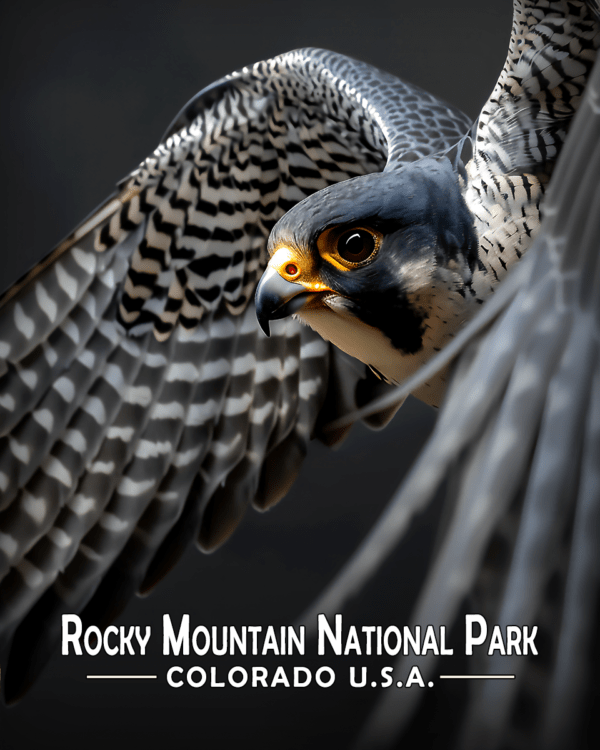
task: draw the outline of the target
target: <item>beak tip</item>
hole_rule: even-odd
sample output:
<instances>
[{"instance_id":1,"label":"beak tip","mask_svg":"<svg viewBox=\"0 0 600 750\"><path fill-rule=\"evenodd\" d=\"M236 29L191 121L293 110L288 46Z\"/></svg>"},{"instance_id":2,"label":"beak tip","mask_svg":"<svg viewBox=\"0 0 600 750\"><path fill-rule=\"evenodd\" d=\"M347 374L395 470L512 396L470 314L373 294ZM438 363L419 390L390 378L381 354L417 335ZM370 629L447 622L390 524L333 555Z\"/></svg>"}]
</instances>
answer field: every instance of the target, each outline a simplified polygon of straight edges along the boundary
<instances>
[{"instance_id":1,"label":"beak tip","mask_svg":"<svg viewBox=\"0 0 600 750\"><path fill-rule=\"evenodd\" d=\"M270 331L269 320L265 318L257 316L258 322L260 327L264 333L267 337L270 337Z\"/></svg>"}]
</instances>

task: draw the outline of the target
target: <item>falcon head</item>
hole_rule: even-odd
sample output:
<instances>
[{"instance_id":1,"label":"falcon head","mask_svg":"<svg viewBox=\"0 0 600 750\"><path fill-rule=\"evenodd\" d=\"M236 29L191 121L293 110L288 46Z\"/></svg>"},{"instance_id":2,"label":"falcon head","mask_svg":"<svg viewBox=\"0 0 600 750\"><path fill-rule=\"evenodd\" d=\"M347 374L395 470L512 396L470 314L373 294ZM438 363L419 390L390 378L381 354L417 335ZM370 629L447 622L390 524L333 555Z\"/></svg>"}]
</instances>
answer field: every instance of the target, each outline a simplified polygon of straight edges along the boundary
<instances>
[{"instance_id":1,"label":"falcon head","mask_svg":"<svg viewBox=\"0 0 600 750\"><path fill-rule=\"evenodd\" d=\"M306 198L281 218L271 232L268 247L271 258L256 290L256 310L260 325L268 336L270 321L294 314L332 343L371 367L381 378L394 383L403 381L443 346L474 309L473 276L479 267L478 246L471 215L462 196L459 180L447 159L426 158L395 171L370 174L333 185ZM434 405L442 394L418 395Z\"/></svg>"}]
</instances>

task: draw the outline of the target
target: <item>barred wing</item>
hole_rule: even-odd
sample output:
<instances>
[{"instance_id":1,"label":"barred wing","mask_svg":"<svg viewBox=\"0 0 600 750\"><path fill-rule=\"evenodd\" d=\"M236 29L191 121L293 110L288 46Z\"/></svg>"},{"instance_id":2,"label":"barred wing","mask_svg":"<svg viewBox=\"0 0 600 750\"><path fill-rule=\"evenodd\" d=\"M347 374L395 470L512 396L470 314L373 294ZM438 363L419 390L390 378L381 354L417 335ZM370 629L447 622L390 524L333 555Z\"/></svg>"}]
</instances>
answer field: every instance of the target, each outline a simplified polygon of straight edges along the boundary
<instances>
[{"instance_id":1,"label":"barred wing","mask_svg":"<svg viewBox=\"0 0 600 750\"><path fill-rule=\"evenodd\" d=\"M61 612L79 612L98 623L116 614L134 591L151 587L173 564L188 541L196 538L204 549L213 549L233 531L248 503L265 510L282 497L293 482L321 414L338 415L371 398L381 387L365 377L364 367L335 352L312 331L291 320L278 322L267 340L255 320L252 295L265 263L267 233L284 211L309 194L332 183L400 161L414 159L452 144L469 126L464 116L419 90L358 62L324 51L302 50L242 70L207 89L186 107L154 154L120 185L119 191L4 297L0 314L1 409L0 491L0 652L12 646L5 692L9 700L19 695L34 678L55 644Z\"/></svg>"},{"instance_id":2,"label":"barred wing","mask_svg":"<svg viewBox=\"0 0 600 750\"><path fill-rule=\"evenodd\" d=\"M506 60L498 80L476 123L475 157L480 171L487 165L490 181L493 175L527 173L538 175L556 158L568 133L571 120L580 105L596 55L598 44L598 15L600 11L598 0L582 0L568 4L558 0L513 0L513 21L510 42Z\"/></svg>"},{"instance_id":3,"label":"barred wing","mask_svg":"<svg viewBox=\"0 0 600 750\"><path fill-rule=\"evenodd\" d=\"M473 158L468 167L469 183L465 198L474 215L484 262L492 280L500 281L527 250L539 228L541 205L545 189L570 127L573 116L579 106L596 57L600 36L597 14L598 1L566 3L561 0L514 0L512 32L506 60L497 82L473 129Z\"/></svg>"}]
</instances>

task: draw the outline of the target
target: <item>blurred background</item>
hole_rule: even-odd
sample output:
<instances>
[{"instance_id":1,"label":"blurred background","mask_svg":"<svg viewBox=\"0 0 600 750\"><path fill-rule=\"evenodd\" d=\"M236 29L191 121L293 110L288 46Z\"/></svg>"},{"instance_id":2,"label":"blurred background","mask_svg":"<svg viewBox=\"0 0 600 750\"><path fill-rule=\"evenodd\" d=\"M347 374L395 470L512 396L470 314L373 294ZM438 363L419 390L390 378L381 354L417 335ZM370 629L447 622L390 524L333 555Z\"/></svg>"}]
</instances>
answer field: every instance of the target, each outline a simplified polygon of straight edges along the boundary
<instances>
[{"instance_id":1,"label":"blurred background","mask_svg":"<svg viewBox=\"0 0 600 750\"><path fill-rule=\"evenodd\" d=\"M0 50L2 114L0 118L3 183L0 286L3 290L61 239L110 192L115 184L153 150L170 121L188 99L209 83L242 66L302 46L325 47L368 62L430 90L476 118L502 67L510 33L512 5L508 0L429 2L335 0L186 2L70 2L4 4L0 17L3 40ZM39 745L94 748L216 743L225 748L248 742L267 748L347 747L379 692L348 687L349 665L368 665L378 670L393 663L389 656L376 659L317 658L316 643L308 642L306 658L161 657L162 614L169 613L175 623L188 612L193 624L291 625L336 573L377 518L431 430L436 413L410 398L389 428L376 434L358 426L337 453L313 444L299 481L282 503L264 516L250 511L231 541L210 557L190 548L175 569L148 598L133 601L116 624L150 626L153 632L147 657L63 657L58 650L29 695L13 709L0 706L0 743L7 750ZM406 544L386 565L368 592L349 605L345 621L365 625L406 624L435 538L436 508L416 521ZM223 675L230 666L307 667L332 666L338 678L329 689L168 688L164 674L171 665L217 667ZM443 693L434 686L423 705L419 727L401 747L445 748L456 729L453 709L462 689ZM133 682L86 681L86 673L158 673L157 681Z\"/></svg>"}]
</instances>

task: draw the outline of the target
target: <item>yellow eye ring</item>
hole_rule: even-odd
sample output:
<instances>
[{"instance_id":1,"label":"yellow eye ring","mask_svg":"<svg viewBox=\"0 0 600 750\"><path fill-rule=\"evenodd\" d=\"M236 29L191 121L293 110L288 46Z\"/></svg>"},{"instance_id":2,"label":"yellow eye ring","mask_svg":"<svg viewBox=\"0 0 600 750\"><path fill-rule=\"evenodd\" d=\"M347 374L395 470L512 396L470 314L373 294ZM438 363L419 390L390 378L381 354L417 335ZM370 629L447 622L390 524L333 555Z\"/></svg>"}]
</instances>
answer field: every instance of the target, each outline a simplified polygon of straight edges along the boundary
<instances>
[{"instance_id":1,"label":"yellow eye ring","mask_svg":"<svg viewBox=\"0 0 600 750\"><path fill-rule=\"evenodd\" d=\"M346 226L331 227L324 231L317 239L317 246L323 258L344 270L350 270L370 263L377 254L379 250L383 236L380 231L362 226L350 227Z\"/></svg>"}]
</instances>

